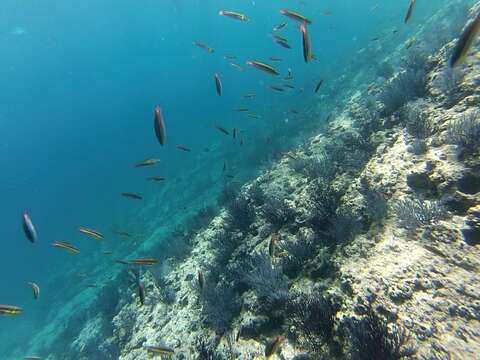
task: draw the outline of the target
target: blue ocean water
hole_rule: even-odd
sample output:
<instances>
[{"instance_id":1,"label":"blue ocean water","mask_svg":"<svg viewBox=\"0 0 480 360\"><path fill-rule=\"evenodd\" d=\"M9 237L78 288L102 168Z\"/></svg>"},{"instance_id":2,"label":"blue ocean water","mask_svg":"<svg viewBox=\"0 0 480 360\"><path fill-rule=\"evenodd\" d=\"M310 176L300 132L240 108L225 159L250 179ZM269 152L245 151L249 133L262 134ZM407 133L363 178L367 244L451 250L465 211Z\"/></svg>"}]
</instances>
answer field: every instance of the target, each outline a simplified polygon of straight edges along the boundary
<instances>
[{"instance_id":1,"label":"blue ocean water","mask_svg":"<svg viewBox=\"0 0 480 360\"><path fill-rule=\"evenodd\" d=\"M21 306L24 311L20 317L0 317L0 359L12 359L27 346L40 350L47 325L77 293L93 296L86 283L100 283L117 269L112 259L123 258L161 244L168 232L200 208L213 204L228 182L245 182L275 158L271 144L277 133L288 134L275 149L285 151L298 145L305 131L318 128L340 100L337 95L350 91L348 79L364 73L367 78L375 61L352 65L360 49L370 46L373 38L380 37L382 54L404 42L422 22L449 0L419 1L410 28L403 24L407 1L350 0L300 1L239 0L235 1L189 0L100 1L4 0L0 5L0 113L1 135L0 139L1 199L0 303ZM314 20L309 29L315 60L305 65L298 24L280 15L282 7L298 11ZM269 88L286 82L247 66L247 59L273 64L284 77L292 69L295 88L278 94ZM167 130L167 145L161 148L153 132L153 109L158 103L162 108ZM38 240L34 245L26 239L21 228L21 212L28 211L38 231ZM272 40L272 28L282 22L288 22L280 34L288 39L293 49L284 49ZM82 249L79 255L70 255L49 245L58 240L70 242ZM106 239L101 243L78 233L80 225L104 232ZM217 15L220 9L237 11L248 16L250 21L242 22ZM158 158L162 161L154 168L136 169L133 165L144 158ZM126 229L139 235L135 242L113 235L113 229ZM235 141L214 128L214 124L240 132ZM221 97L216 95L213 74L220 73L224 92ZM41 286L40 300L34 301L28 283L33 281ZM135 192L144 196L143 202L120 197L120 192ZM211 55L191 43L197 39L216 50ZM261 117L256 120L234 110L244 107ZM147 176L165 176L165 183L146 181ZM324 87L318 95L312 91L320 79L324 79ZM76 276L80 271L91 274L88 282ZM175 147L180 144L192 149L191 153L181 152ZM235 180L225 179L224 164ZM257 93L254 99L241 98L247 93ZM268 59L272 56L282 58L277 64ZM236 70L229 62L239 64L244 71ZM224 59L227 54L236 55L236 60ZM104 256L103 251L113 251L113 257ZM397 36L390 36L393 29L399 29Z\"/></svg>"}]
</instances>

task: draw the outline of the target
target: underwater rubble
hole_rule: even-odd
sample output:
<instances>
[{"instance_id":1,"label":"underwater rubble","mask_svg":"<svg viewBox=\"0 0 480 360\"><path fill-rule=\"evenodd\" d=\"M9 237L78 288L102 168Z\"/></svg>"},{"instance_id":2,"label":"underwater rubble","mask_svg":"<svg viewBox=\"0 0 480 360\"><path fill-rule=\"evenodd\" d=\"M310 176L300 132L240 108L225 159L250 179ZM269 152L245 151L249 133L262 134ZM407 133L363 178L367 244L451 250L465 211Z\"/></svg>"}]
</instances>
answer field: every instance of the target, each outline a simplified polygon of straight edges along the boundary
<instances>
[{"instance_id":1,"label":"underwater rubble","mask_svg":"<svg viewBox=\"0 0 480 360\"><path fill-rule=\"evenodd\" d=\"M161 344L174 350L174 359L263 359L270 343L280 336L285 337L278 349L284 359L452 359L476 359L480 353L480 139L480 58L470 55L468 64L458 70L449 69L445 58L455 43L451 40L444 46L405 62L401 70L390 74L372 96L367 89L354 91L323 129L274 163L254 180L223 195L221 211L189 235L191 239L187 253L158 270L148 269L141 277L147 296L142 307L134 287L126 288L119 283L132 276L130 269L123 270L84 313L86 318L69 349L62 350L67 358L84 359L97 358L130 360L147 358L145 347Z\"/></svg>"}]
</instances>

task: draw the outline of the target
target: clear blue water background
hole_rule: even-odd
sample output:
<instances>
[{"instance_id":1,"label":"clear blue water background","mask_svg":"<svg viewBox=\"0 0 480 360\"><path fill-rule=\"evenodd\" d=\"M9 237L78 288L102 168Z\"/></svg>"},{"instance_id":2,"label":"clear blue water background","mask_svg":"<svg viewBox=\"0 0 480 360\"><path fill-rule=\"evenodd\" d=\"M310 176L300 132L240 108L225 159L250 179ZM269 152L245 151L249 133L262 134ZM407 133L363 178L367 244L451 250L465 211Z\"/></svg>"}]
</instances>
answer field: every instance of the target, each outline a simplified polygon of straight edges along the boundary
<instances>
[{"instance_id":1,"label":"clear blue water background","mask_svg":"<svg viewBox=\"0 0 480 360\"><path fill-rule=\"evenodd\" d=\"M341 76L359 49L371 45L371 38L387 36L395 27L401 32L385 46L396 46L432 13L449 1L419 1L410 29L402 24L408 1L349 0L299 1L115 0L93 1L3 0L0 5L0 199L0 303L24 307L24 315L14 318L0 318L0 356L4 358L24 341L34 338L56 306L81 288L74 277L67 283L60 275L66 272L94 271L94 261L112 261L99 255L104 249L114 250L120 240L111 236L111 229L137 216L143 206L153 199L157 202L150 212L142 213L144 221L171 222L177 214L202 205L195 202L198 183L221 187L222 181L204 181L220 176L224 158L232 162L242 156L239 146L213 128L214 123L245 131L245 145L242 150L253 159L269 149L265 139L270 128L297 120L288 111L293 108L302 112L314 107L319 98L312 90L320 78L325 78L324 109L331 107L329 95L341 89L330 88L329 82ZM271 55L284 59L277 65L283 76L292 68L296 90L279 95L267 87L285 82L247 67L244 61L252 59L268 62ZM309 30L317 60L307 65L303 61L298 24L279 15L280 8L288 8L305 14L314 21ZM168 132L167 147L160 147L153 133L153 109L156 104L162 105ZM29 211L39 233L38 243L31 245L21 231L20 215L24 209ZM293 49L286 50L272 42L271 28L285 20L289 25L280 33L289 39ZM56 239L78 244L82 251L78 256L71 256L49 246ZM179 209L168 209L169 218L159 219L157 209L168 206L190 190L193 196ZM81 225L105 232L107 245L80 235L77 230ZM219 9L234 10L247 14L251 20L245 23L218 16ZM253 175L258 163L252 161L235 168L236 176L244 180ZM162 161L155 169L134 169L133 164L147 157L158 157ZM145 196L145 202L137 203L120 197L123 191L137 192ZM258 120L250 119L232 109L246 106L263 117ZM148 183L145 176L164 175L169 183L166 191L161 191L166 185ZM215 71L221 74L224 93L221 98L216 95L213 80ZM39 301L33 301L29 281L39 282L43 290ZM216 50L212 55L192 45L193 40L204 42ZM237 72L224 57L232 53L245 71ZM179 152L175 147L179 143L194 149L192 153ZM241 95L256 92L256 100L243 100ZM331 16L320 15L327 10L332 12ZM298 87L307 89L299 94Z\"/></svg>"}]
</instances>

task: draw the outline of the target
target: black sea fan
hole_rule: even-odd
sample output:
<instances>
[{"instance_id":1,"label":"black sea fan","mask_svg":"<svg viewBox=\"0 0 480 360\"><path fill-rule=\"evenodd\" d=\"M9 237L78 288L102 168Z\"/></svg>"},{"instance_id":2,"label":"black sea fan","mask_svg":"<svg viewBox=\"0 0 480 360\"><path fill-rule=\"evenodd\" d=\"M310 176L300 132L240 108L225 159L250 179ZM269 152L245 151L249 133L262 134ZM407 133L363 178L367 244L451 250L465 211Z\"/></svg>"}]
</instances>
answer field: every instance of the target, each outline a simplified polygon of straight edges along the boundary
<instances>
[{"instance_id":1,"label":"black sea fan","mask_svg":"<svg viewBox=\"0 0 480 360\"><path fill-rule=\"evenodd\" d=\"M255 209L253 205L252 201L243 194L240 194L229 204L228 208L232 223L236 227L241 230L247 229L253 222L255 218Z\"/></svg>"},{"instance_id":2,"label":"black sea fan","mask_svg":"<svg viewBox=\"0 0 480 360\"><path fill-rule=\"evenodd\" d=\"M196 360L224 360L222 356L216 349L216 345L211 342L210 342L204 337L199 337L201 338L197 339L196 346L197 355Z\"/></svg>"},{"instance_id":3,"label":"black sea fan","mask_svg":"<svg viewBox=\"0 0 480 360\"><path fill-rule=\"evenodd\" d=\"M480 110L474 110L468 114L464 114L461 119L451 122L448 128L446 135L446 139L448 143L457 145L464 151L472 152L478 145L480 141Z\"/></svg>"},{"instance_id":4,"label":"black sea fan","mask_svg":"<svg viewBox=\"0 0 480 360\"><path fill-rule=\"evenodd\" d=\"M237 314L240 309L240 305L239 300L229 284L222 282L217 284L209 282L207 282L201 293L202 312L204 316L205 323L207 324L217 331L223 332L227 330L234 315Z\"/></svg>"},{"instance_id":5,"label":"black sea fan","mask_svg":"<svg viewBox=\"0 0 480 360\"><path fill-rule=\"evenodd\" d=\"M288 284L282 270L282 267L278 265L274 266L271 261L270 257L263 254L255 253L252 257L249 268L245 270L244 281L252 288L259 298L266 302L269 307L281 307L286 301L288 293Z\"/></svg>"},{"instance_id":6,"label":"black sea fan","mask_svg":"<svg viewBox=\"0 0 480 360\"><path fill-rule=\"evenodd\" d=\"M408 198L398 201L395 207L395 211L399 225L405 229L410 233L414 233L419 227L431 224L432 222L441 218L445 215L445 209L436 202L423 202L418 199L411 199Z\"/></svg>"},{"instance_id":7,"label":"black sea fan","mask_svg":"<svg viewBox=\"0 0 480 360\"><path fill-rule=\"evenodd\" d=\"M310 293L294 293L290 295L286 306L287 322L294 336L301 346L316 354L320 353L322 345L328 342L332 338L335 322L335 318L338 307L333 305L332 301L324 296L318 291L314 291Z\"/></svg>"},{"instance_id":8,"label":"black sea fan","mask_svg":"<svg viewBox=\"0 0 480 360\"><path fill-rule=\"evenodd\" d=\"M354 322L351 330L352 344L352 358L355 360L398 360L413 355L414 351L406 345L409 339L405 330L397 326L389 329L387 321L381 318L370 308L366 316L362 319Z\"/></svg>"},{"instance_id":9,"label":"black sea fan","mask_svg":"<svg viewBox=\"0 0 480 360\"><path fill-rule=\"evenodd\" d=\"M416 69L410 68L399 74L393 79L390 82L380 96L380 101L384 104L383 115L385 116L390 115L399 109L410 100L425 96L426 92L426 72L422 69Z\"/></svg>"},{"instance_id":10,"label":"black sea fan","mask_svg":"<svg viewBox=\"0 0 480 360\"><path fill-rule=\"evenodd\" d=\"M274 194L265 197L265 204L263 205L261 210L266 219L274 226L277 228L281 228L282 226L287 225L293 222L295 218L295 211L285 202L285 198L279 196Z\"/></svg>"}]
</instances>

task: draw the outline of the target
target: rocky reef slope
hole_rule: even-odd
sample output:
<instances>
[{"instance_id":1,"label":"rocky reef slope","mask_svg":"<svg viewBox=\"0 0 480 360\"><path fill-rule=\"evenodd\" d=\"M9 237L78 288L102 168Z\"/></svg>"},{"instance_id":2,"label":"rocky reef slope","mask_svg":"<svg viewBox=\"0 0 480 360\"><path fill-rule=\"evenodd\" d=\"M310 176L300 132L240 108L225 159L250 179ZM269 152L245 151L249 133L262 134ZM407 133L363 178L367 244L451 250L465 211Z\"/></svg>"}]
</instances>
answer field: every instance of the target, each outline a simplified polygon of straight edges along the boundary
<instances>
[{"instance_id":1,"label":"rocky reef slope","mask_svg":"<svg viewBox=\"0 0 480 360\"><path fill-rule=\"evenodd\" d=\"M263 359L269 342L285 338L276 356L280 359L397 359L409 357L415 359L476 359L480 351L480 160L479 154L480 114L477 109L480 101L480 61L475 55L469 56L465 66L454 70L447 68L446 59L455 42L449 42L430 51L426 47L429 29L427 24L416 36L400 47L391 59L402 58L400 66L390 59L381 60L387 64L371 83L360 87L330 116L322 131L286 154L256 179L238 188L231 184L223 191L221 212L209 222L186 234L193 247L180 258L168 258L161 265L145 272L141 278L147 293L145 305L140 306L131 272L128 268L103 290L105 295L96 302L98 306L66 353L78 359L102 358L139 359L147 358L145 346L161 344L173 348L177 359ZM433 18L431 26L438 26L440 20ZM477 14L478 6L469 13Z\"/></svg>"}]
</instances>

